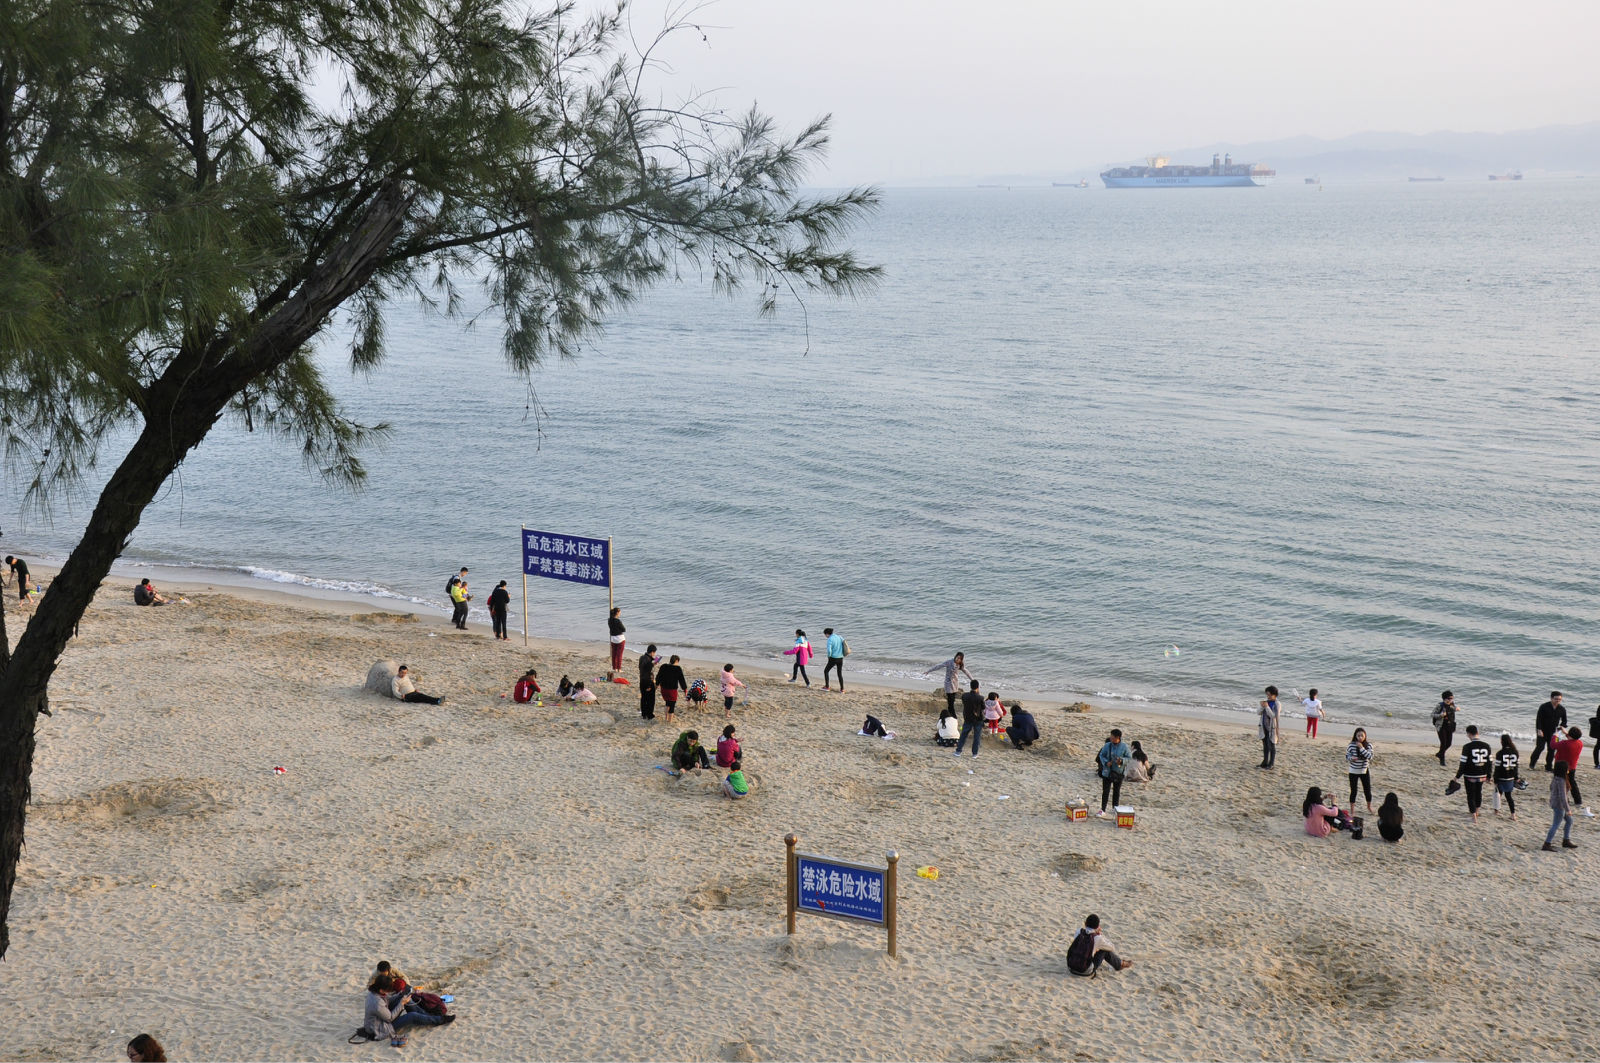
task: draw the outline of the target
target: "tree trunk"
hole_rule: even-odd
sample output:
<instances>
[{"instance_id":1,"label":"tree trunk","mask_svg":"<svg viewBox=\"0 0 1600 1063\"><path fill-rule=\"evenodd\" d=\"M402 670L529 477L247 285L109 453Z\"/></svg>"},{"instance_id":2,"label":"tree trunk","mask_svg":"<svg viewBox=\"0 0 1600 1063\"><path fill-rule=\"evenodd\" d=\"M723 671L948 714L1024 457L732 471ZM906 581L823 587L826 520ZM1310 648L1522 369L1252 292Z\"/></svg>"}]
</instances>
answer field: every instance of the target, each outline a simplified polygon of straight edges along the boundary
<instances>
[{"instance_id":1,"label":"tree trunk","mask_svg":"<svg viewBox=\"0 0 1600 1063\"><path fill-rule=\"evenodd\" d=\"M312 339L338 306L366 285L401 231L412 197L396 182L390 183L344 240L315 265L295 293L246 336L220 339L227 352L219 359L198 351L180 354L150 389L145 428L102 491L84 533L36 609L8 661L0 657L0 871L0 959L9 946L9 907L24 839L37 718L48 706L48 682L75 627L158 491L194 447L203 440L233 397L251 382L271 372Z\"/></svg>"}]
</instances>

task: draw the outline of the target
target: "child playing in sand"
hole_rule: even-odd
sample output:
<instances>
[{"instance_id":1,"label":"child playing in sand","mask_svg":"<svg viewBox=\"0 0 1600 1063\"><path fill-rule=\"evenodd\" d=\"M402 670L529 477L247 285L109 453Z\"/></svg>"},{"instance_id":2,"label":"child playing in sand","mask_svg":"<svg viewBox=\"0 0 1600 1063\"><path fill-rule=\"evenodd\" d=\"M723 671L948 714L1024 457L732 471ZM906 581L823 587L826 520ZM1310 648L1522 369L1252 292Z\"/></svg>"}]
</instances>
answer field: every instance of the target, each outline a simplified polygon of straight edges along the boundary
<instances>
[{"instance_id":1,"label":"child playing in sand","mask_svg":"<svg viewBox=\"0 0 1600 1063\"><path fill-rule=\"evenodd\" d=\"M558 697L564 699L570 697L573 690L573 684L568 675L563 674L559 682L557 691Z\"/></svg>"},{"instance_id":2,"label":"child playing in sand","mask_svg":"<svg viewBox=\"0 0 1600 1063\"><path fill-rule=\"evenodd\" d=\"M749 783L742 770L742 761L735 759L727 776L723 781L721 787L724 794L733 799L741 799L749 794Z\"/></svg>"},{"instance_id":3,"label":"child playing in sand","mask_svg":"<svg viewBox=\"0 0 1600 1063\"><path fill-rule=\"evenodd\" d=\"M984 702L983 715L986 730L992 735L997 735L1000 730L1000 722L1005 715L1006 710L997 693L991 691Z\"/></svg>"},{"instance_id":4,"label":"child playing in sand","mask_svg":"<svg viewBox=\"0 0 1600 1063\"><path fill-rule=\"evenodd\" d=\"M720 767L729 768L741 759L741 748L735 736L735 725L729 724L724 729L717 743L716 762Z\"/></svg>"},{"instance_id":5,"label":"child playing in sand","mask_svg":"<svg viewBox=\"0 0 1600 1063\"><path fill-rule=\"evenodd\" d=\"M570 701L581 703L587 703L598 702L598 697L591 691L587 689L584 681L576 681L568 697Z\"/></svg>"},{"instance_id":6,"label":"child playing in sand","mask_svg":"<svg viewBox=\"0 0 1600 1063\"><path fill-rule=\"evenodd\" d=\"M680 734L673 748L671 756L674 770L681 771L711 767L711 762L704 748L700 743L697 731L689 730Z\"/></svg>"},{"instance_id":7,"label":"child playing in sand","mask_svg":"<svg viewBox=\"0 0 1600 1063\"><path fill-rule=\"evenodd\" d=\"M515 684L513 692L513 699L516 703L525 704L534 700L536 695L542 691L537 679L537 672L530 668Z\"/></svg>"},{"instance_id":8,"label":"child playing in sand","mask_svg":"<svg viewBox=\"0 0 1600 1063\"><path fill-rule=\"evenodd\" d=\"M730 663L724 666L721 675L721 692L724 700L725 718L731 719L731 712L734 701L734 693L736 689L745 687L744 683L734 676L734 665Z\"/></svg>"}]
</instances>

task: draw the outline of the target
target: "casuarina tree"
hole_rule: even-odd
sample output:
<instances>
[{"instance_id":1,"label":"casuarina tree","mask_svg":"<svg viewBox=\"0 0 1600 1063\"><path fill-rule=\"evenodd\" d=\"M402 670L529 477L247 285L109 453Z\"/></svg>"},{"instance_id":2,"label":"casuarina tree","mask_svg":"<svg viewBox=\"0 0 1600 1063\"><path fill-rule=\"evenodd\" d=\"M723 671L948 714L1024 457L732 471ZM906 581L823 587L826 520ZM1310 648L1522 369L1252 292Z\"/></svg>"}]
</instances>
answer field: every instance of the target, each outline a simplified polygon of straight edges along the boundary
<instances>
[{"instance_id":1,"label":"casuarina tree","mask_svg":"<svg viewBox=\"0 0 1600 1063\"><path fill-rule=\"evenodd\" d=\"M39 0L0 6L0 434L35 506L86 480L105 446L114 461L82 536L12 647L0 617L0 956L23 837L37 719L48 710L48 682L77 622L161 486L224 416L293 439L323 476L359 484L361 442L384 427L350 420L328 389L312 349L336 321L348 324L350 365L371 370L384 356L384 308L398 298L418 298L452 315L470 284L503 320L504 357L518 374L575 351L611 311L662 279L693 270L722 290L749 289L760 312L808 292L855 293L877 276L842 244L850 226L877 202L870 189L807 196L799 183L827 145L825 119L787 136L756 111L731 116L697 100L667 99L651 80L664 74L619 9L596 16L490 0Z\"/></svg>"}]
</instances>

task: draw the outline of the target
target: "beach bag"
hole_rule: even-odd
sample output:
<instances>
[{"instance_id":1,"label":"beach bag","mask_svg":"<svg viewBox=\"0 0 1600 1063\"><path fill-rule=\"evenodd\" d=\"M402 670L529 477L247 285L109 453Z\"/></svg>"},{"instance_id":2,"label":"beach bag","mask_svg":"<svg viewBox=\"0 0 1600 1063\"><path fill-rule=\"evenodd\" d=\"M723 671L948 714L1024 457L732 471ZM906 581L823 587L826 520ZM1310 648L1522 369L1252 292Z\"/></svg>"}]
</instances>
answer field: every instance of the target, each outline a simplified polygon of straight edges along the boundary
<instances>
[{"instance_id":1,"label":"beach bag","mask_svg":"<svg viewBox=\"0 0 1600 1063\"><path fill-rule=\"evenodd\" d=\"M1093 934L1086 928L1080 928L1067 953L1067 966L1074 975L1091 975L1090 967L1093 956Z\"/></svg>"},{"instance_id":2,"label":"beach bag","mask_svg":"<svg viewBox=\"0 0 1600 1063\"><path fill-rule=\"evenodd\" d=\"M347 1039L348 1043L353 1044L359 1044L377 1040L377 1034L371 1028L363 1027L359 1029Z\"/></svg>"},{"instance_id":3,"label":"beach bag","mask_svg":"<svg viewBox=\"0 0 1600 1063\"><path fill-rule=\"evenodd\" d=\"M847 641L842 642L844 656L848 657L852 652Z\"/></svg>"},{"instance_id":4,"label":"beach bag","mask_svg":"<svg viewBox=\"0 0 1600 1063\"><path fill-rule=\"evenodd\" d=\"M1589 737L1592 739L1600 739L1600 715L1589 718Z\"/></svg>"},{"instance_id":5,"label":"beach bag","mask_svg":"<svg viewBox=\"0 0 1600 1063\"><path fill-rule=\"evenodd\" d=\"M1462 782L1458 779L1452 779L1448 784L1445 793L1446 797L1453 795L1462 789Z\"/></svg>"},{"instance_id":6,"label":"beach bag","mask_svg":"<svg viewBox=\"0 0 1600 1063\"><path fill-rule=\"evenodd\" d=\"M860 730L859 734L870 736L883 736L887 733L885 727L875 716L868 714Z\"/></svg>"},{"instance_id":7,"label":"beach bag","mask_svg":"<svg viewBox=\"0 0 1600 1063\"><path fill-rule=\"evenodd\" d=\"M425 1013L435 1016L444 1016L449 1014L447 1006L441 997L433 993L418 991L413 991L412 998Z\"/></svg>"},{"instance_id":8,"label":"beach bag","mask_svg":"<svg viewBox=\"0 0 1600 1063\"><path fill-rule=\"evenodd\" d=\"M445 595L449 596L455 587L460 581L458 576L453 575L447 580Z\"/></svg>"},{"instance_id":9,"label":"beach bag","mask_svg":"<svg viewBox=\"0 0 1600 1063\"><path fill-rule=\"evenodd\" d=\"M1355 817L1352 821L1350 832L1351 840L1361 840L1364 836L1364 819L1361 817Z\"/></svg>"}]
</instances>

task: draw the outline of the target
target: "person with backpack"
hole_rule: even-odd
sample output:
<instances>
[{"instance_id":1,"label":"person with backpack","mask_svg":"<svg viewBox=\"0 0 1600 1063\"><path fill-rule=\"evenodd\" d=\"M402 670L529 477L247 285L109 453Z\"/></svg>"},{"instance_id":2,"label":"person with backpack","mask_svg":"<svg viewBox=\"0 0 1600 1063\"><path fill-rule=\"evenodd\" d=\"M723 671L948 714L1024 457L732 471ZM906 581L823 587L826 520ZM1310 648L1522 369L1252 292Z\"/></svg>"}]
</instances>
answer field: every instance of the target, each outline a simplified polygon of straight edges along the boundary
<instances>
[{"instance_id":1,"label":"person with backpack","mask_svg":"<svg viewBox=\"0 0 1600 1063\"><path fill-rule=\"evenodd\" d=\"M1494 814L1498 816L1501 798L1505 798L1512 822L1516 820L1514 793L1519 775L1519 752L1509 732L1503 732L1500 738L1500 749L1493 754L1493 779L1495 787Z\"/></svg>"},{"instance_id":2,"label":"person with backpack","mask_svg":"<svg viewBox=\"0 0 1600 1063\"><path fill-rule=\"evenodd\" d=\"M840 692L844 692L843 667L844 659L850 652L846 641L831 628L827 628L823 630L826 637L825 649L827 657L824 673L824 690L829 690L829 672L837 672Z\"/></svg>"},{"instance_id":3,"label":"person with backpack","mask_svg":"<svg viewBox=\"0 0 1600 1063\"><path fill-rule=\"evenodd\" d=\"M1457 710L1452 691L1444 690L1431 718L1433 725L1439 738L1440 744L1436 756L1441 766L1446 766L1446 755L1453 742L1453 737L1456 727Z\"/></svg>"},{"instance_id":4,"label":"person with backpack","mask_svg":"<svg viewBox=\"0 0 1600 1063\"><path fill-rule=\"evenodd\" d=\"M666 705L666 722L672 724L675 720L675 708L680 692L688 690L688 684L683 670L679 664L680 659L679 655L671 655L668 665L658 667L655 677L656 686Z\"/></svg>"},{"instance_id":5,"label":"person with backpack","mask_svg":"<svg viewBox=\"0 0 1600 1063\"><path fill-rule=\"evenodd\" d=\"M1091 977L1098 973L1103 964L1113 971L1125 970L1133 966L1132 961L1120 958L1102 931L1100 918L1095 914L1089 914L1070 946L1067 955L1067 965L1072 974Z\"/></svg>"},{"instance_id":6,"label":"person with backpack","mask_svg":"<svg viewBox=\"0 0 1600 1063\"><path fill-rule=\"evenodd\" d=\"M1469 740L1463 747L1456 777L1464 782L1469 812L1476 824L1482 801L1483 783L1490 777L1493 752L1488 744L1479 739L1477 725L1467 725L1466 732Z\"/></svg>"},{"instance_id":7,"label":"person with backpack","mask_svg":"<svg viewBox=\"0 0 1600 1063\"><path fill-rule=\"evenodd\" d=\"M1103 819L1106 815L1108 795L1113 807L1120 805L1120 790L1125 776L1127 763L1131 754L1127 745L1123 743L1121 729L1113 729L1097 756L1098 771L1102 781L1102 804L1097 816Z\"/></svg>"},{"instance_id":8,"label":"person with backpack","mask_svg":"<svg viewBox=\"0 0 1600 1063\"><path fill-rule=\"evenodd\" d=\"M1265 687L1266 699L1259 702L1258 735L1262 741L1263 761L1258 767L1262 769L1271 769L1275 767L1276 746L1279 738L1280 708L1278 700L1278 689L1272 685Z\"/></svg>"},{"instance_id":9,"label":"person with backpack","mask_svg":"<svg viewBox=\"0 0 1600 1063\"><path fill-rule=\"evenodd\" d=\"M659 660L656 644L650 644L639 660L640 682L640 707L641 717L646 720L653 720L657 689L655 673L655 667Z\"/></svg>"},{"instance_id":10,"label":"person with backpack","mask_svg":"<svg viewBox=\"0 0 1600 1063\"><path fill-rule=\"evenodd\" d=\"M506 581L502 579L491 593L486 604L491 618L494 636L498 640L509 640L508 632L508 618L510 599Z\"/></svg>"},{"instance_id":11,"label":"person with backpack","mask_svg":"<svg viewBox=\"0 0 1600 1063\"><path fill-rule=\"evenodd\" d=\"M432 1015L418 1007L413 1007L413 994L409 989L396 993L396 980L392 974L375 974L367 989L363 1030L372 1032L374 1039L388 1038L392 1047L403 1047L407 1039L397 1031L408 1026L434 1026L451 1024L455 1019L454 1015Z\"/></svg>"},{"instance_id":12,"label":"person with backpack","mask_svg":"<svg viewBox=\"0 0 1600 1063\"><path fill-rule=\"evenodd\" d=\"M513 699L516 703L525 704L532 702L541 691L536 670L530 668L515 684L513 692Z\"/></svg>"},{"instance_id":13,"label":"person with backpack","mask_svg":"<svg viewBox=\"0 0 1600 1063\"><path fill-rule=\"evenodd\" d=\"M1349 779L1349 805L1353 808L1356 800L1358 785L1363 789L1368 813L1373 813L1371 781L1369 767L1375 755L1364 728L1357 728L1346 750L1345 758L1347 762Z\"/></svg>"},{"instance_id":14,"label":"person with backpack","mask_svg":"<svg viewBox=\"0 0 1600 1063\"><path fill-rule=\"evenodd\" d=\"M1567 726L1567 714L1562 702L1564 697L1560 691L1552 691L1548 701L1540 705L1536 712L1535 730L1536 744L1530 758L1530 770L1535 769L1542 751L1546 756L1545 771L1551 771L1555 758L1555 744L1561 737L1561 733Z\"/></svg>"}]
</instances>

